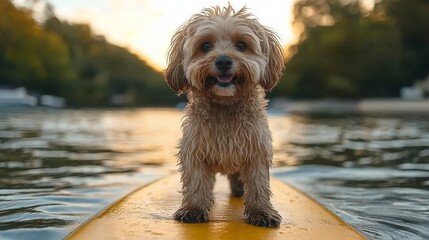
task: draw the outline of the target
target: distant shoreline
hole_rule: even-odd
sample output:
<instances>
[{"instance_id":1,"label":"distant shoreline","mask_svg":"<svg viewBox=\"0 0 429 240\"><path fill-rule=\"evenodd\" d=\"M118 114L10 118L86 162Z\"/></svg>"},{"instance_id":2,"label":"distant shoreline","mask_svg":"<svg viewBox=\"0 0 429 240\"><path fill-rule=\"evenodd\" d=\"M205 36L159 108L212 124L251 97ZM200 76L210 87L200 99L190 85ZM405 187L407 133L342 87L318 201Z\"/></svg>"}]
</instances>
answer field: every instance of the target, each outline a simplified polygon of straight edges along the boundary
<instances>
[{"instance_id":1,"label":"distant shoreline","mask_svg":"<svg viewBox=\"0 0 429 240\"><path fill-rule=\"evenodd\" d=\"M398 114L425 113L429 114L429 99L415 100L407 100L396 98L390 99L366 99L353 101L351 100L297 100L275 99L272 100L270 106L276 110L287 113L305 113L309 114L313 113L315 114L319 113L321 114L325 113L340 114L354 114L358 113L371 114Z\"/></svg>"}]
</instances>

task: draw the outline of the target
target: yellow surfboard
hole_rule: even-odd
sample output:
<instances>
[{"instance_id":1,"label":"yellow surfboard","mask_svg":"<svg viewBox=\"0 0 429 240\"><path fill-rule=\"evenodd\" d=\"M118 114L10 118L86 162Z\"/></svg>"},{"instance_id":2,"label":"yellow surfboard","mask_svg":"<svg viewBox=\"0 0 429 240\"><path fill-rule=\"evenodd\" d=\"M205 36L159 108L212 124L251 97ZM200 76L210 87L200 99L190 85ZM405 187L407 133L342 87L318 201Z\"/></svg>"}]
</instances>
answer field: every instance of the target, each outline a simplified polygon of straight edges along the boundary
<instances>
[{"instance_id":1,"label":"yellow surfboard","mask_svg":"<svg viewBox=\"0 0 429 240\"><path fill-rule=\"evenodd\" d=\"M338 217L309 197L293 188L273 178L271 180L271 186L273 194L272 202L283 218L283 222L279 228L265 228L252 226L245 223L243 212L243 199L230 197L229 186L226 177L218 177L214 191L215 197L215 204L211 211L209 222L196 224L182 223L176 221L171 217L181 204L180 185L180 178L177 174L160 180L136 190L94 217L86 223L80 226L67 237L67 239L86 240L105 239L124 239L129 240L133 239L198 240L206 239L215 240L246 240L261 239L265 240L278 239L314 240L335 239L341 240L366 239L363 235L348 225Z\"/></svg>"}]
</instances>

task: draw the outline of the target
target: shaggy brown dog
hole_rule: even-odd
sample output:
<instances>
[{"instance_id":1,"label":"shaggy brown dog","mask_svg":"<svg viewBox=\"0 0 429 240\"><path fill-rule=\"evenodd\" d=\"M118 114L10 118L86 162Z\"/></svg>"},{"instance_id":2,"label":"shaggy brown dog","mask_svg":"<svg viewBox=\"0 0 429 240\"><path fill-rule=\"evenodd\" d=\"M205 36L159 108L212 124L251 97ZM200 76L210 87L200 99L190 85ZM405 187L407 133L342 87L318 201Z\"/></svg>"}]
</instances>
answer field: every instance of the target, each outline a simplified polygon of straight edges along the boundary
<instances>
[{"instance_id":1,"label":"shaggy brown dog","mask_svg":"<svg viewBox=\"0 0 429 240\"><path fill-rule=\"evenodd\" d=\"M182 222L198 223L208 221L208 214L214 202L212 193L216 173L227 174L230 181L233 195L240 197L244 194L245 214L247 223L258 226L271 227L278 227L282 219L270 202L271 193L270 189L269 168L272 162L272 151L271 136L265 112L266 101L264 92L272 89L277 83L281 75L284 64L283 51L276 35L258 22L252 14L245 8L235 12L232 6L208 8L197 14L179 28L172 39L168 59L168 66L165 73L169 86L178 93L187 93L189 100L182 128L183 132L178 158L181 174L183 200L180 208L174 215L175 219Z\"/></svg>"}]
</instances>

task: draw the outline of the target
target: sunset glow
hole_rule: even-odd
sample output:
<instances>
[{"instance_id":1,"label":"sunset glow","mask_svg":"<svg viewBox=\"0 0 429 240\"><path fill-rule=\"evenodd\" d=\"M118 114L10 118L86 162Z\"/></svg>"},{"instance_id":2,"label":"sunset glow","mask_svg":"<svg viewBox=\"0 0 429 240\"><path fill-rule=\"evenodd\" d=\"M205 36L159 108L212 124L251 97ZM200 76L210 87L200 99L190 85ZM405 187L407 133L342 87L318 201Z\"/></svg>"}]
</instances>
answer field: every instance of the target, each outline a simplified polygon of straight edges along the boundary
<instances>
[{"instance_id":1,"label":"sunset glow","mask_svg":"<svg viewBox=\"0 0 429 240\"><path fill-rule=\"evenodd\" d=\"M177 28L193 14L198 12L203 8L219 4L224 5L228 1L222 2L211 0L189 0L185 1L165 0L160 1L152 0L130 0L126 1L114 0L51 0L52 3L59 18L72 22L85 23L89 23L97 34L104 35L110 41L121 46L127 47L132 51L140 56L157 69L161 69L165 68L166 62L166 54L170 41L171 37ZM253 0L249 1L239 0L233 0L229 2L236 10L246 5L257 16L261 23L271 28L279 34L282 43L286 46L295 40L295 36L291 27L292 17L292 9L294 0L284 1L279 1L271 0L263 1Z\"/></svg>"}]
</instances>

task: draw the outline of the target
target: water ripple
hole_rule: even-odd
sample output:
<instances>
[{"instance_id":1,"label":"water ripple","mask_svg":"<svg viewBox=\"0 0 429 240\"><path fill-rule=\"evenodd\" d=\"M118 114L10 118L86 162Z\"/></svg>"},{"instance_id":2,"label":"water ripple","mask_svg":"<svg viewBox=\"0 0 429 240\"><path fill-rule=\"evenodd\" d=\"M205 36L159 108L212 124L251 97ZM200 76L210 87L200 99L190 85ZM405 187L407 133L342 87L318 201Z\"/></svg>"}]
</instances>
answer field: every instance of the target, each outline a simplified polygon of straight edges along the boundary
<instances>
[{"instance_id":1,"label":"water ripple","mask_svg":"<svg viewBox=\"0 0 429 240\"><path fill-rule=\"evenodd\" d=\"M56 110L34 109L30 111L0 111L0 239L60 239L80 223L124 194L146 182L177 171L175 153L180 134L180 126L183 112L170 109L86 110ZM274 174L283 180L297 186L324 204L371 239L429 239L429 124L424 117L379 117L357 116L331 117L289 116L279 114L268 117L273 136L274 160Z\"/></svg>"}]
</instances>

